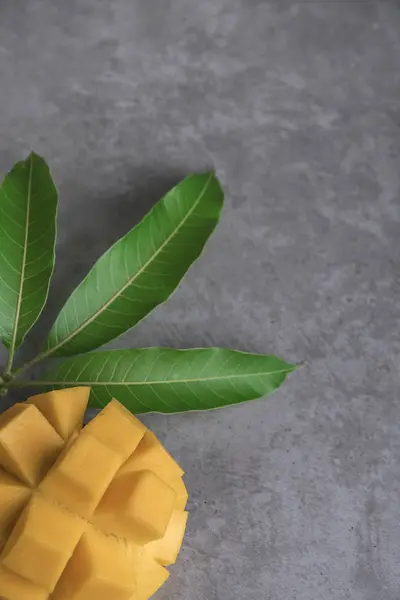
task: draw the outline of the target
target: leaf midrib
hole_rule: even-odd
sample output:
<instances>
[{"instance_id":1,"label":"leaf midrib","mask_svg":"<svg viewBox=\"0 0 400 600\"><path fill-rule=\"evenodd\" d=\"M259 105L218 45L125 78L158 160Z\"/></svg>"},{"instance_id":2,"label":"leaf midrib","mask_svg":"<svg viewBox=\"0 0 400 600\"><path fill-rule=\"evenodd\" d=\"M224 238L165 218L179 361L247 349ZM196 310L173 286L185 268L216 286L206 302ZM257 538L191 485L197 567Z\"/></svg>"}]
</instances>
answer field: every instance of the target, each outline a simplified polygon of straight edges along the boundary
<instances>
[{"instance_id":1,"label":"leaf midrib","mask_svg":"<svg viewBox=\"0 0 400 600\"><path fill-rule=\"evenodd\" d=\"M36 381L30 382L30 385L56 385L61 383L67 385L75 385L77 384L90 386L94 385L99 386L119 386L123 385L130 386L157 385L168 385L185 383L202 382L223 380L240 378L245 379L252 377L260 377L292 372L294 368L288 368L273 371L242 374L234 374L227 376L220 376L200 378L192 378L168 380L160 380L150 381L146 380L140 381L129 381L125 380L117 382L115 381L95 381L97 380L87 381L76 380L68 381L64 380L52 381Z\"/></svg>"},{"instance_id":2,"label":"leaf midrib","mask_svg":"<svg viewBox=\"0 0 400 600\"><path fill-rule=\"evenodd\" d=\"M132 277L105 303L90 317L83 322L79 327L70 334L61 342L52 347L47 351L40 354L40 358L48 357L75 337L86 327L91 323L103 312L107 309L109 305L129 287L143 272L148 266L158 255L177 233L195 209L203 197L214 174L210 173L209 177L197 199L193 204L193 205L173 232L163 243L159 248L143 266L139 270L136 274Z\"/></svg>"},{"instance_id":3,"label":"leaf midrib","mask_svg":"<svg viewBox=\"0 0 400 600\"><path fill-rule=\"evenodd\" d=\"M24 244L20 280L17 303L15 313L15 317L7 362L5 372L9 373L12 367L15 350L16 341L18 333L18 328L20 312L22 304L22 298L25 275L27 254L28 244L27 245L29 227L31 196L33 161L33 154L30 155L28 184L27 203L24 238Z\"/></svg>"}]
</instances>

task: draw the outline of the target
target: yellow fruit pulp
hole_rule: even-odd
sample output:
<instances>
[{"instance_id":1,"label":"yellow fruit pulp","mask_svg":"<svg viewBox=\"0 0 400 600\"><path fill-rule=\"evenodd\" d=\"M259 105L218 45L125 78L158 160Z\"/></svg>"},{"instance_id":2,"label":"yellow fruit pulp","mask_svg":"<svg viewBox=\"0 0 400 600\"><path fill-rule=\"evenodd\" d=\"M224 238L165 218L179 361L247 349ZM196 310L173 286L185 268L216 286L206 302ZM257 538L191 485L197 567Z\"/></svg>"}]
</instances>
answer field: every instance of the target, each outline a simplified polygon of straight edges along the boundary
<instances>
[{"instance_id":1,"label":"yellow fruit pulp","mask_svg":"<svg viewBox=\"0 0 400 600\"><path fill-rule=\"evenodd\" d=\"M7 600L148 600L166 580L169 574L165 567L175 562L181 546L188 516L185 510L188 495L182 479L183 471L151 432L116 400L112 400L83 430L82 423L90 392L90 388L78 387L38 395L12 407L0 416L0 598Z\"/></svg>"}]
</instances>

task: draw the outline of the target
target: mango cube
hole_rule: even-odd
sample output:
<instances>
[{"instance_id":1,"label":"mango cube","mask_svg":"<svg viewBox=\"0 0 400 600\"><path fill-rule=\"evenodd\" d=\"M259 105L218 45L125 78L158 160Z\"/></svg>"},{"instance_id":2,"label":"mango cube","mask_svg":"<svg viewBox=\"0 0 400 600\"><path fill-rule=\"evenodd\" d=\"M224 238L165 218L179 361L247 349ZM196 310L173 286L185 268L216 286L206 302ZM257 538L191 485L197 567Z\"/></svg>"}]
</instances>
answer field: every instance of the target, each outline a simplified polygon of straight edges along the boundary
<instances>
[{"instance_id":1,"label":"mango cube","mask_svg":"<svg viewBox=\"0 0 400 600\"><path fill-rule=\"evenodd\" d=\"M129 600L134 596L136 585L132 563L131 553L124 543L111 536L107 536L101 532L89 528L82 537L73 555L66 568L52 597L56 600Z\"/></svg>"},{"instance_id":2,"label":"mango cube","mask_svg":"<svg viewBox=\"0 0 400 600\"><path fill-rule=\"evenodd\" d=\"M148 553L160 564L166 566L175 563L177 557L182 544L188 517L188 513L180 510L174 510L170 519L165 533L163 537L151 542L145 546Z\"/></svg>"},{"instance_id":3,"label":"mango cube","mask_svg":"<svg viewBox=\"0 0 400 600\"><path fill-rule=\"evenodd\" d=\"M120 456L88 433L83 433L76 440L69 449L53 467L40 485L40 490L55 501L65 505L70 510L85 518L90 517L115 475L121 464Z\"/></svg>"},{"instance_id":4,"label":"mango cube","mask_svg":"<svg viewBox=\"0 0 400 600\"><path fill-rule=\"evenodd\" d=\"M67 441L77 429L82 427L83 418L87 407L90 392L90 388L86 387L75 387L56 391L52 391L34 396L28 399L28 403L35 405L63 439Z\"/></svg>"},{"instance_id":5,"label":"mango cube","mask_svg":"<svg viewBox=\"0 0 400 600\"><path fill-rule=\"evenodd\" d=\"M116 400L112 400L101 412L96 418L87 425L85 431L113 450L121 456L122 463L134 452L142 438L146 430L145 426L124 407Z\"/></svg>"},{"instance_id":6,"label":"mango cube","mask_svg":"<svg viewBox=\"0 0 400 600\"><path fill-rule=\"evenodd\" d=\"M124 533L137 544L143 544L163 536L165 532L175 504L175 491L149 470L140 472L118 476L112 483L105 494L96 511L94 523L108 532Z\"/></svg>"},{"instance_id":7,"label":"mango cube","mask_svg":"<svg viewBox=\"0 0 400 600\"><path fill-rule=\"evenodd\" d=\"M40 495L34 495L18 521L1 555L1 564L15 573L50 592L53 590L71 555L79 541L86 526L85 522L61 507L53 504Z\"/></svg>"},{"instance_id":8,"label":"mango cube","mask_svg":"<svg viewBox=\"0 0 400 600\"><path fill-rule=\"evenodd\" d=\"M40 588L28 580L25 579L0 565L0 591L1 595L0 598L7 600L47 600L49 595L47 591L42 588Z\"/></svg>"},{"instance_id":9,"label":"mango cube","mask_svg":"<svg viewBox=\"0 0 400 600\"><path fill-rule=\"evenodd\" d=\"M13 406L0 416L0 466L29 485L34 486L39 482L58 455L63 446L63 440L36 407L32 405L19 403Z\"/></svg>"},{"instance_id":10,"label":"mango cube","mask_svg":"<svg viewBox=\"0 0 400 600\"><path fill-rule=\"evenodd\" d=\"M169 480L168 483L172 489L174 489L176 494L175 505L175 509L183 511L186 506L188 498L188 493L185 485L183 479L179 477L180 478L174 478Z\"/></svg>"},{"instance_id":11,"label":"mango cube","mask_svg":"<svg viewBox=\"0 0 400 600\"><path fill-rule=\"evenodd\" d=\"M17 519L20 513L27 503L32 493L30 488L3 470L0 470L0 542L5 541L11 532L11 530Z\"/></svg>"},{"instance_id":12,"label":"mango cube","mask_svg":"<svg viewBox=\"0 0 400 600\"><path fill-rule=\"evenodd\" d=\"M122 472L132 472L147 469L152 471L165 481L182 477L183 471L161 444L155 435L151 431L146 431L136 450L126 462L122 468Z\"/></svg>"},{"instance_id":13,"label":"mango cube","mask_svg":"<svg viewBox=\"0 0 400 600\"><path fill-rule=\"evenodd\" d=\"M164 567L175 562L183 538L187 517L185 510L187 492L182 479L183 471L152 433L114 399L82 431L82 422L90 392L89 388L80 387L50 392L32 397L26 403L17 404L0 416L0 600L148 600L170 575Z\"/></svg>"},{"instance_id":14,"label":"mango cube","mask_svg":"<svg viewBox=\"0 0 400 600\"><path fill-rule=\"evenodd\" d=\"M134 572L137 588L135 594L130 600L147 600L165 583L169 576L169 572L164 567L157 563L145 549L140 549L137 553L133 565Z\"/></svg>"}]
</instances>

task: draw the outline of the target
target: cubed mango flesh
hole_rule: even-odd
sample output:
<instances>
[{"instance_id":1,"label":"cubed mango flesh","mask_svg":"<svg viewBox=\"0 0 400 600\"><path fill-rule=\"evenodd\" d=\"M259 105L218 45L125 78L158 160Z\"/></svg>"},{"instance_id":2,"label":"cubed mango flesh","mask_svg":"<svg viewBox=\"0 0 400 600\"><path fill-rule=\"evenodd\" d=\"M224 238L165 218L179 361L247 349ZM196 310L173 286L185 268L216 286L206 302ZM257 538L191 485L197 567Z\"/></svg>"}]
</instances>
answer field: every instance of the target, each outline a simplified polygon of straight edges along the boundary
<instances>
[{"instance_id":1,"label":"cubed mango flesh","mask_svg":"<svg viewBox=\"0 0 400 600\"><path fill-rule=\"evenodd\" d=\"M0 547L2 548L10 534L12 529L24 507L25 507L32 493L31 489L4 470L0 470Z\"/></svg>"},{"instance_id":2,"label":"cubed mango flesh","mask_svg":"<svg viewBox=\"0 0 400 600\"><path fill-rule=\"evenodd\" d=\"M90 388L80 387L45 393L32 397L25 403L15 405L0 416L0 600L148 600L166 580L169 574L164 567L175 562L182 542L187 520L186 506L187 492L182 479L183 471L151 432L114 399L82 431L82 423L90 392Z\"/></svg>"},{"instance_id":3,"label":"cubed mango flesh","mask_svg":"<svg viewBox=\"0 0 400 600\"><path fill-rule=\"evenodd\" d=\"M140 471L144 469L149 469L165 481L182 477L184 473L180 466L176 463L172 457L161 444L155 435L150 431L146 431L137 448L136 452L133 453L123 466L122 471L127 472Z\"/></svg>"},{"instance_id":4,"label":"cubed mango flesh","mask_svg":"<svg viewBox=\"0 0 400 600\"><path fill-rule=\"evenodd\" d=\"M86 522L62 507L48 500L39 493L35 493L16 524L1 555L1 564L18 575L51 592L54 588L77 545L86 527Z\"/></svg>"},{"instance_id":5,"label":"cubed mango flesh","mask_svg":"<svg viewBox=\"0 0 400 600\"><path fill-rule=\"evenodd\" d=\"M35 405L63 439L67 441L77 429L81 429L85 412L88 402L90 392L90 388L86 387L77 387L54 391L33 396L29 398L27 402Z\"/></svg>"},{"instance_id":6,"label":"cubed mango flesh","mask_svg":"<svg viewBox=\"0 0 400 600\"><path fill-rule=\"evenodd\" d=\"M113 536L107 536L90 526L83 535L63 574L53 595L54 600L87 600L92 598L98 600L130 600L134 595L136 584L130 549L124 542Z\"/></svg>"},{"instance_id":7,"label":"cubed mango flesh","mask_svg":"<svg viewBox=\"0 0 400 600\"><path fill-rule=\"evenodd\" d=\"M116 477L101 500L94 517L94 523L109 534L115 532L120 535L125 535L137 544L141 545L164 536L168 523L171 518L175 503L175 491L151 471L146 470L135 473L124 474Z\"/></svg>"},{"instance_id":8,"label":"cubed mango flesh","mask_svg":"<svg viewBox=\"0 0 400 600\"><path fill-rule=\"evenodd\" d=\"M155 560L162 565L167 566L173 564L176 560L181 547L186 527L188 516L188 512L179 510L174 510L169 521L168 525L163 537L151 542L145 546L146 549Z\"/></svg>"},{"instance_id":9,"label":"cubed mango flesh","mask_svg":"<svg viewBox=\"0 0 400 600\"><path fill-rule=\"evenodd\" d=\"M52 468L39 486L41 491L61 504L65 505L70 510L85 518L89 518L93 514L94 510L120 467L122 462L118 454L88 433L82 433L75 441L68 450Z\"/></svg>"},{"instance_id":10,"label":"cubed mango flesh","mask_svg":"<svg viewBox=\"0 0 400 600\"><path fill-rule=\"evenodd\" d=\"M48 591L35 585L30 581L23 578L13 572L2 566L0 566L0 598L7 600L47 600L49 596Z\"/></svg>"},{"instance_id":11,"label":"cubed mango flesh","mask_svg":"<svg viewBox=\"0 0 400 600\"><path fill-rule=\"evenodd\" d=\"M165 583L169 576L169 572L152 557L144 548L139 548L135 555L133 566L137 588L134 595L130 600L146 600L149 598Z\"/></svg>"},{"instance_id":12,"label":"cubed mango flesh","mask_svg":"<svg viewBox=\"0 0 400 600\"><path fill-rule=\"evenodd\" d=\"M147 428L123 406L117 400L112 400L100 413L97 417L90 422L85 429L85 432L89 433L109 448L121 456L121 465L134 452L141 440Z\"/></svg>"},{"instance_id":13,"label":"cubed mango flesh","mask_svg":"<svg viewBox=\"0 0 400 600\"><path fill-rule=\"evenodd\" d=\"M47 420L37 408L36 406L25 403L20 403L13 406L0 416L0 466L25 483L31 486L37 485L43 477L62 449L64 442Z\"/></svg>"}]
</instances>

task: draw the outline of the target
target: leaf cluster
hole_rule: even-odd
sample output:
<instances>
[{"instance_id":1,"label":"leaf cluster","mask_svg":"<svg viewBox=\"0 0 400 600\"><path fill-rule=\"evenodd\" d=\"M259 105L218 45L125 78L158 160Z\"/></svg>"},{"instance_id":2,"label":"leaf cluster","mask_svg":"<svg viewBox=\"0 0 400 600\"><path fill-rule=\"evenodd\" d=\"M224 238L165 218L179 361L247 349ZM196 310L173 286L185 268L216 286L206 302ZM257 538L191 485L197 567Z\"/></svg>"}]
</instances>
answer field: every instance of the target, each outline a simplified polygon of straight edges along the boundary
<instances>
[{"instance_id":1,"label":"leaf cluster","mask_svg":"<svg viewBox=\"0 0 400 600\"><path fill-rule=\"evenodd\" d=\"M272 355L260 355L216 348L181 350L158 348L115 350L96 350L133 327L172 294L191 265L199 256L219 220L223 204L223 190L214 172L190 175L166 194L140 222L101 256L65 303L42 345L40 352L27 363L15 368L16 352L39 317L46 303L55 260L56 226L58 195L48 167L43 158L33 153L25 160L17 163L5 177L0 188L0 337L8 352L7 362L0 377L0 394L5 394L12 387L33 386L54 389L78 385L91 385L91 406L103 407L114 395L134 413L157 412L171 413L179 411L212 409L261 397L275 390L295 367ZM24 371L43 360L49 360L48 370L40 380L24 381L21 377Z\"/></svg>"}]
</instances>

